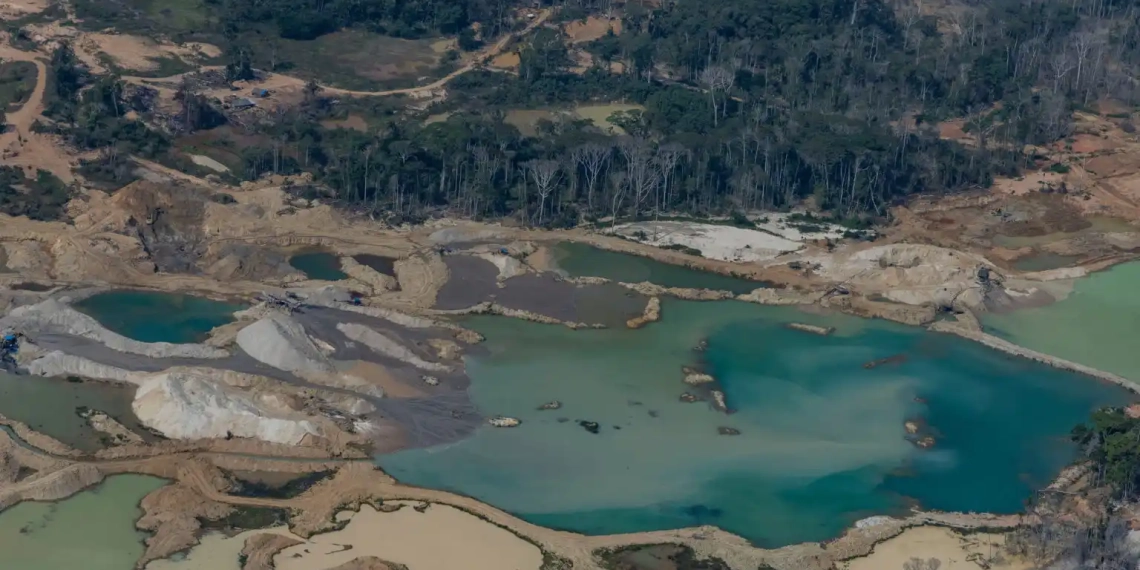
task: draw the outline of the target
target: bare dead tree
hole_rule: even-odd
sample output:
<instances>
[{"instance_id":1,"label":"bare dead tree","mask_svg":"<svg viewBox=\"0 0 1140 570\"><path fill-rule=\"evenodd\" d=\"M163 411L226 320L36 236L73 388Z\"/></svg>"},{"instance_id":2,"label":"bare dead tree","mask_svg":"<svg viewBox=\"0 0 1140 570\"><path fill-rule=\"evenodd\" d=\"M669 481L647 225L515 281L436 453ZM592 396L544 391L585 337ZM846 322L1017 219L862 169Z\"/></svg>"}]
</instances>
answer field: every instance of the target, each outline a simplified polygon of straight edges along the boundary
<instances>
[{"instance_id":1,"label":"bare dead tree","mask_svg":"<svg viewBox=\"0 0 1140 570\"><path fill-rule=\"evenodd\" d=\"M699 78L701 83L709 92L714 121L714 128L718 123L718 119L721 113L718 111L717 94L718 91L726 91L731 88L735 80L734 74L726 68L718 66L711 66L704 69L701 73ZM727 94L722 102L722 106L726 108Z\"/></svg>"},{"instance_id":2,"label":"bare dead tree","mask_svg":"<svg viewBox=\"0 0 1140 570\"><path fill-rule=\"evenodd\" d=\"M616 226L619 211L627 189L627 173L620 171L616 171L610 175L610 183L612 188L611 205L611 232Z\"/></svg>"},{"instance_id":3,"label":"bare dead tree","mask_svg":"<svg viewBox=\"0 0 1140 570\"><path fill-rule=\"evenodd\" d=\"M655 189L660 179L660 174L653 164L653 151L649 143L645 140L632 137L623 137L619 141L617 146L626 166L626 183L632 193L633 203L633 212L635 216L639 214L646 197Z\"/></svg>"},{"instance_id":4,"label":"bare dead tree","mask_svg":"<svg viewBox=\"0 0 1140 570\"><path fill-rule=\"evenodd\" d=\"M578 146L571 151L571 159L585 171L587 192L587 206L591 211L593 208L593 200L599 176L603 169L607 164L612 153L612 146L592 142Z\"/></svg>"},{"instance_id":5,"label":"bare dead tree","mask_svg":"<svg viewBox=\"0 0 1140 570\"><path fill-rule=\"evenodd\" d=\"M532 179L540 198L539 217L538 224L543 224L545 203L550 193L557 185L561 178L561 166L557 160L532 160L523 164Z\"/></svg>"},{"instance_id":6,"label":"bare dead tree","mask_svg":"<svg viewBox=\"0 0 1140 570\"><path fill-rule=\"evenodd\" d=\"M656 223L659 219L661 208L668 205L670 201L671 184L678 162L688 151L681 145L674 143L659 146L653 162L659 173L660 184L658 186L659 192L654 191L655 201L654 207ZM656 241L657 227L655 223L654 237Z\"/></svg>"}]
</instances>

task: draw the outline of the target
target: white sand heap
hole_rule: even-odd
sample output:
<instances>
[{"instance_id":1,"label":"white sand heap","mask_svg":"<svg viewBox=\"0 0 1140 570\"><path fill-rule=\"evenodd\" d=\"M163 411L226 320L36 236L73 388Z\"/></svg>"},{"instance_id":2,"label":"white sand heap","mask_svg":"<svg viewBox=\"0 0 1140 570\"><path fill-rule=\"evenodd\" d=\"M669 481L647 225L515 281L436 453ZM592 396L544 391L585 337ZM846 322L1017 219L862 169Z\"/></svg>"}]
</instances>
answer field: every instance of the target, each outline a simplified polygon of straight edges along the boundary
<instances>
[{"instance_id":1,"label":"white sand heap","mask_svg":"<svg viewBox=\"0 0 1140 570\"><path fill-rule=\"evenodd\" d=\"M99 380L137 384L143 381L148 374L143 372L137 372L96 362L85 358L67 354L57 350L48 353L30 362L27 367L30 374L42 376L76 376Z\"/></svg>"},{"instance_id":2,"label":"white sand heap","mask_svg":"<svg viewBox=\"0 0 1140 570\"><path fill-rule=\"evenodd\" d=\"M141 383L132 406L141 423L171 438L182 439L221 438L229 436L260 439L267 442L297 445L308 435L320 435L320 430L307 416L290 406L287 395L270 392L247 392L246 388L258 377L219 370L205 369L171 369L151 376Z\"/></svg>"},{"instance_id":3,"label":"white sand heap","mask_svg":"<svg viewBox=\"0 0 1140 570\"><path fill-rule=\"evenodd\" d=\"M721 225L674 221L653 222L646 221L619 225L613 231L617 234L640 242L658 246L678 245L699 250L702 256L711 259L738 262L751 262L769 260L781 254L801 249L803 244L761 231Z\"/></svg>"},{"instance_id":4,"label":"white sand heap","mask_svg":"<svg viewBox=\"0 0 1140 570\"><path fill-rule=\"evenodd\" d=\"M514 257L495 252L497 253L479 253L474 256L494 264L498 271L497 281L504 281L513 277L527 274L527 268L524 264Z\"/></svg>"},{"instance_id":5,"label":"white sand heap","mask_svg":"<svg viewBox=\"0 0 1140 570\"><path fill-rule=\"evenodd\" d=\"M348 324L340 323L336 327L350 339L365 345L374 351L384 355L401 361L426 371L443 372L451 371L451 367L443 364L425 361L409 349L396 341L373 329L359 324Z\"/></svg>"},{"instance_id":6,"label":"white sand heap","mask_svg":"<svg viewBox=\"0 0 1140 570\"><path fill-rule=\"evenodd\" d=\"M237 333L236 342L241 349L258 361L282 370L300 373L334 373L335 369L319 348L307 335L303 326L290 317L278 313L254 322Z\"/></svg>"},{"instance_id":7,"label":"white sand heap","mask_svg":"<svg viewBox=\"0 0 1140 570\"><path fill-rule=\"evenodd\" d=\"M50 299L37 304L16 308L7 316L0 320L0 326L12 328L30 335L50 333L74 335L93 340L117 351L137 354L153 358L222 358L230 355L227 351L201 344L178 344L162 342L152 343L137 341L110 331L93 318L74 309L61 300Z\"/></svg>"}]
</instances>

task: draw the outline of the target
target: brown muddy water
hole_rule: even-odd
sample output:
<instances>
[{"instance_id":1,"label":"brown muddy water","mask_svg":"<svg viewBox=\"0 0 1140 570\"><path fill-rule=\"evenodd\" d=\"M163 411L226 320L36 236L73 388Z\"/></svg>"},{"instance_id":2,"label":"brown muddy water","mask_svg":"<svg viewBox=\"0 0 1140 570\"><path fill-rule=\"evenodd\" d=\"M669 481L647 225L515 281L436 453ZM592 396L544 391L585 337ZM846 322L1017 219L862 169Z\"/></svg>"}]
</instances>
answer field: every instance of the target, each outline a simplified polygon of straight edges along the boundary
<instances>
[{"instance_id":1,"label":"brown muddy water","mask_svg":"<svg viewBox=\"0 0 1140 570\"><path fill-rule=\"evenodd\" d=\"M396 258L382 256L371 254L359 254L352 257L355 261L372 269L380 273L390 276L396 277L394 267Z\"/></svg>"},{"instance_id":2,"label":"brown muddy water","mask_svg":"<svg viewBox=\"0 0 1140 570\"><path fill-rule=\"evenodd\" d=\"M34 429L82 451L93 452L105 447L103 434L91 428L87 421L78 415L77 410L82 407L103 411L145 438L153 440L158 439L140 424L130 407L136 387L92 381L71 381L67 379L0 373L0 414L28 425Z\"/></svg>"},{"instance_id":3,"label":"brown muddy water","mask_svg":"<svg viewBox=\"0 0 1140 570\"><path fill-rule=\"evenodd\" d=\"M626 320L642 313L648 300L643 296L615 284L595 285L581 285L565 281L553 274L529 274L507 279L501 288L497 281L498 270L492 263L476 257L464 255L444 256L451 277L437 295L436 308L450 310L467 308L486 301L491 301L508 308L527 311L565 321L602 324L608 327L623 326Z\"/></svg>"}]
</instances>

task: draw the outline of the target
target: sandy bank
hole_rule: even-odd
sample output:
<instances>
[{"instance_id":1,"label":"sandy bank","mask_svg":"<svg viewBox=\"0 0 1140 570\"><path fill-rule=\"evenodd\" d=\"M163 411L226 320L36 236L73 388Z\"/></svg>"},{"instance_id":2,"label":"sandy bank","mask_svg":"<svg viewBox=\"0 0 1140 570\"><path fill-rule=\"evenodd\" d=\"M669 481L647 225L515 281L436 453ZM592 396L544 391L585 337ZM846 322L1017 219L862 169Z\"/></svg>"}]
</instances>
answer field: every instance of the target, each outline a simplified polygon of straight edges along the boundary
<instances>
[{"instance_id":1,"label":"sandy bank","mask_svg":"<svg viewBox=\"0 0 1140 570\"><path fill-rule=\"evenodd\" d=\"M562 325L572 329L599 328L607 328L603 325L597 323L593 324L573 321L565 321L552 317L524 310L509 308L493 302L488 301L467 308L454 310L436 310L436 314L447 315L468 315L472 314L483 315L496 315L545 324L551 324Z\"/></svg>"},{"instance_id":2,"label":"sandy bank","mask_svg":"<svg viewBox=\"0 0 1140 570\"><path fill-rule=\"evenodd\" d=\"M1004 535L983 533L962 535L946 528L932 527L915 527L907 530L895 537L878 544L868 556L847 561L839 565L840 570L902 570L906 562L913 558L925 560L936 559L941 562L940 570L976 570L980 567L995 570L1028 570L1033 565L1002 554Z\"/></svg>"},{"instance_id":3,"label":"sandy bank","mask_svg":"<svg viewBox=\"0 0 1140 570\"><path fill-rule=\"evenodd\" d=\"M450 372L452 367L439 363L429 362L421 358L408 348L384 334L366 326L353 323L339 323L336 328L350 339L363 344L378 353L411 365L422 370L436 372Z\"/></svg>"},{"instance_id":4,"label":"sandy bank","mask_svg":"<svg viewBox=\"0 0 1140 570\"><path fill-rule=\"evenodd\" d=\"M287 548L273 558L276 570L322 570L347 563L360 556L373 556L421 570L536 570L542 566L544 556L538 548L509 532L463 511L447 505L431 504L422 513L412 507L418 503L398 502L399 510L385 514L365 504L353 515L343 530L311 537L306 543Z\"/></svg>"},{"instance_id":5,"label":"sandy bank","mask_svg":"<svg viewBox=\"0 0 1140 570\"><path fill-rule=\"evenodd\" d=\"M30 374L42 376L76 376L98 380L138 384L144 380L147 374L128 370L103 364L84 358L67 354L61 351L52 351L30 362L27 367Z\"/></svg>"},{"instance_id":6,"label":"sandy bank","mask_svg":"<svg viewBox=\"0 0 1140 570\"><path fill-rule=\"evenodd\" d=\"M201 537L199 544L186 552L185 557L179 560L163 559L150 561L145 567L146 570L272 570L272 566L264 563L256 554L281 546L276 551L298 543L302 540L288 532L287 526L265 529L250 530L231 536L217 532L210 532ZM244 568L239 562L243 554L248 558ZM246 544L253 544L255 547L246 552Z\"/></svg>"},{"instance_id":7,"label":"sandy bank","mask_svg":"<svg viewBox=\"0 0 1140 570\"><path fill-rule=\"evenodd\" d=\"M668 221L658 222L646 221L619 225L613 230L616 234L632 240L660 247L679 246L698 250L701 256L722 261L743 262L754 262L770 260L781 254L796 251L802 248L804 244L761 231L730 226L694 222Z\"/></svg>"},{"instance_id":8,"label":"sandy bank","mask_svg":"<svg viewBox=\"0 0 1140 570\"><path fill-rule=\"evenodd\" d=\"M350 256L340 256L341 270L351 278L368 286L374 294L381 292L393 290L398 287L398 283L395 278L388 275L383 274L368 266L360 263L354 258Z\"/></svg>"},{"instance_id":9,"label":"sandy bank","mask_svg":"<svg viewBox=\"0 0 1140 570\"><path fill-rule=\"evenodd\" d=\"M648 302L644 310L642 315L629 319L626 324L628 328L635 329L643 327L645 324L658 321L661 317L661 305L660 298L656 297L651 297Z\"/></svg>"}]
</instances>

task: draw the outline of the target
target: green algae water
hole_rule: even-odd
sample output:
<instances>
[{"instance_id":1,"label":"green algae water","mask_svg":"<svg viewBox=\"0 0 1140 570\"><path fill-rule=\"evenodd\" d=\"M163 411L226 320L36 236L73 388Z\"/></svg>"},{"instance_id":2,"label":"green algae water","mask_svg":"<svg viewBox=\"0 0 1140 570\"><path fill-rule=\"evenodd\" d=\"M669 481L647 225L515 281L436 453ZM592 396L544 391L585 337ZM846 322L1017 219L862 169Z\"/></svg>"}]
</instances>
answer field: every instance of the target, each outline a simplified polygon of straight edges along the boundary
<instances>
[{"instance_id":1,"label":"green algae water","mask_svg":"<svg viewBox=\"0 0 1140 570\"><path fill-rule=\"evenodd\" d=\"M223 302L191 295L143 291L121 290L97 294L75 303L74 308L94 318L110 330L126 337L145 342L192 343L206 339L210 330L233 321L233 313L246 307L242 305Z\"/></svg>"},{"instance_id":2,"label":"green algae water","mask_svg":"<svg viewBox=\"0 0 1140 570\"><path fill-rule=\"evenodd\" d=\"M569 242L563 242L551 247L557 267L571 276L578 277L584 276L601 277L621 282L635 283L648 281L667 287L725 290L740 294L750 292L766 285L760 282L691 269L634 255L609 251L587 245Z\"/></svg>"},{"instance_id":3,"label":"green algae water","mask_svg":"<svg viewBox=\"0 0 1140 570\"><path fill-rule=\"evenodd\" d=\"M1140 384L1140 352L1136 345L1137 334L1140 330L1140 296L1136 296L1136 286L1140 281L1140 262L1131 262L1092 274L1076 281L1073 291L1067 298L1048 306L1020 310L1002 314L984 314L981 321L989 332L1020 345L1125 377Z\"/></svg>"},{"instance_id":4,"label":"green algae water","mask_svg":"<svg viewBox=\"0 0 1140 570\"><path fill-rule=\"evenodd\" d=\"M131 570L144 551L143 539L146 535L136 530L134 525L142 514L138 505L142 498L165 484L164 480L140 475L117 475L109 478L97 487L56 503L42 503L24 502L0 513L0 569L9 570Z\"/></svg>"},{"instance_id":5,"label":"green algae water","mask_svg":"<svg viewBox=\"0 0 1140 570\"><path fill-rule=\"evenodd\" d=\"M348 275L342 271L339 257L326 252L310 252L292 256L289 260L289 264L303 273L310 279L336 281L347 279Z\"/></svg>"},{"instance_id":6,"label":"green algae water","mask_svg":"<svg viewBox=\"0 0 1140 570\"><path fill-rule=\"evenodd\" d=\"M28 425L34 429L82 451L94 452L103 447L102 436L77 414L77 408L81 406L105 412L118 420L130 429L146 438L149 432L141 427L131 408L136 387L102 382L72 382L62 379L0 373L0 414Z\"/></svg>"},{"instance_id":7,"label":"green algae water","mask_svg":"<svg viewBox=\"0 0 1140 570\"><path fill-rule=\"evenodd\" d=\"M473 318L468 324L487 336L488 355L468 360L473 400L484 414L518 417L523 423L515 429L480 428L470 439L442 447L405 451L377 458L380 465L403 482L447 489L474 496L539 524L593 534L628 532L713 524L768 547L835 537L854 521L875 514L901 513L916 503L927 509L1017 512L1033 490L1047 483L1074 455L1066 435L1096 407L1130 401L1124 389L1000 354L959 338L883 322L741 303L665 301L662 320L639 330L575 330L493 317ZM678 397L688 389L680 369L701 359L722 384L733 415L720 414L704 402L684 403ZM931 449L920 449L908 440L903 422L916 419L937 441ZM785 328L789 321L837 327L837 333L827 337ZM561 409L540 411L538 406L555 399L563 403ZM598 422L597 435L583 429L578 420ZM892 362L867 368L866 363L894 356ZM740 435L718 435L720 427L736 428ZM709 345L703 354L692 350L705 337Z\"/></svg>"}]
</instances>

